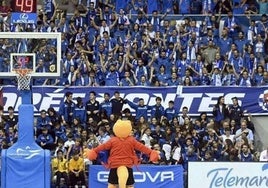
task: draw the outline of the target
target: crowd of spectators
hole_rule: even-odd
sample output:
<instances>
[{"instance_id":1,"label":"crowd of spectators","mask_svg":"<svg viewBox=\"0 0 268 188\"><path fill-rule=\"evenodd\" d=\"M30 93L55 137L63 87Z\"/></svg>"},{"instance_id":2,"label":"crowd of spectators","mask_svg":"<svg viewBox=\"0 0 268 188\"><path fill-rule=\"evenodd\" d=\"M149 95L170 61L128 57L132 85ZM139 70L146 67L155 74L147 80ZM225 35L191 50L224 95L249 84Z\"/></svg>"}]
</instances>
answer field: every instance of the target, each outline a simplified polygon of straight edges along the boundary
<instances>
[{"instance_id":1,"label":"crowd of spectators","mask_svg":"<svg viewBox=\"0 0 268 188\"><path fill-rule=\"evenodd\" d=\"M198 85L223 86L254 86L267 85L268 81L267 72L268 63L267 56L267 31L268 21L265 9L267 10L267 2L262 0L256 2L247 0L239 1L184 0L178 1L169 0L165 1L143 1L139 0L121 1L106 0L101 1L79 1L72 15L67 14L56 2L47 3L42 10L38 10L38 19L36 24L20 24L12 23L10 9L1 8L6 12L1 21L1 31L52 32L62 32L61 49L62 77L56 79L40 78L33 79L33 85L84 86L171 86L177 85L194 86ZM55 72L56 55L57 54L55 40L29 40L16 41L5 39L0 39L1 71L9 71L9 52L24 52L28 50L37 54L36 72ZM248 21L243 28L241 22L237 14L246 14ZM15 84L9 79L2 79L4 85ZM187 14L201 14L201 21L196 17L187 16ZM174 20L176 14L184 15L182 20ZM257 20L253 18L257 13L261 13Z\"/></svg>"},{"instance_id":2,"label":"crowd of spectators","mask_svg":"<svg viewBox=\"0 0 268 188\"><path fill-rule=\"evenodd\" d=\"M241 1L183 0L178 1L168 0L133 0L125 1L102 0L77 5L73 15L69 15L56 3L39 11L37 24L15 25L10 23L10 9L1 8L4 14L0 27L0 31L62 32L62 61L63 73L61 78L53 79L34 78L33 85L85 86L173 86L181 85L188 86L259 86L268 84L267 33L268 21L267 14L267 0L260 0L255 3L245 0ZM89 99L72 98L72 93L67 92L63 103L58 113L54 108L43 109L35 122L35 135L36 141L41 147L52 151L52 169L57 177L55 182L57 186L63 183L73 186L78 183L85 184L84 163L100 164L107 161L108 153L104 151L96 161L86 161L83 157L83 149L95 147L113 137L112 128L118 118L131 120L133 124L133 136L147 146L160 151L161 155L159 162L151 165L159 165L164 164L171 165L182 164L186 175L188 161L259 161L258 153L254 141L254 126L249 115L245 116L243 107L239 106L237 98L232 99L233 105L225 105L224 96L220 97L213 110L213 116L209 117L206 113L201 113L199 117L195 118L189 116L187 106L179 113L173 101L169 101L169 105L166 109L161 105L162 99L157 96L155 105L151 106L144 104L144 100L140 98L137 104L120 97L120 93L116 91L112 97L110 93L105 93L102 101L97 101L95 92L91 90ZM17 140L17 117L14 113L13 107L8 107L8 115L2 116L3 108L0 109L0 130L1 148L5 149L12 145ZM55 63L56 51L52 40L42 40L34 43L29 42L31 49L35 49L40 66L44 72L51 71L49 65ZM9 40L0 40L1 69L4 63L9 63L7 53L14 47ZM248 19L248 27L243 28L239 22L239 17L235 14L245 14ZM149 164L148 157L141 153L136 153L142 164ZM186 14L202 14L205 20L198 21ZM172 16L177 14L185 14L184 18L178 22L172 20ZM135 110L135 117L128 108L122 110L123 104L127 104ZM261 20L255 20L251 17L259 12ZM3 84L12 84L12 80L2 79ZM220 20L223 20L223 27L220 29ZM23 46L25 41L17 42Z\"/></svg>"},{"instance_id":3,"label":"crowd of spectators","mask_svg":"<svg viewBox=\"0 0 268 188\"><path fill-rule=\"evenodd\" d=\"M55 184L58 186L64 184L72 186L79 184L84 185L86 180L85 172L87 169L87 164L105 164L109 155L109 151L104 151L100 153L96 161L89 161L83 157L83 152L87 149L91 149L107 141L114 135L112 129L115 122L119 119L127 119L132 122L133 130L133 136L146 146L160 152L161 159L156 163L151 163L146 155L142 153L136 153L141 164L160 165L182 165L185 173L185 183L187 183L187 170L189 161L239 161L243 162L258 161L266 161L266 156L259 157L261 149L255 142L255 130L251 115L244 115L245 109L240 106L236 97L232 98L232 104L228 105L224 103L224 96L219 97L217 103L214 107L212 112L213 116L209 117L207 113L201 113L199 117L190 117L186 105L180 114L174 105L174 101L170 101L167 108L162 107L162 98L157 97L154 105L151 106L144 104L144 100L140 98L137 104L120 97L120 93L116 91L112 96L108 93L104 94L103 101L97 101L95 92L91 91L88 100L78 97L73 100L73 95L70 91L65 94L65 99L60 107L59 112L52 108L42 110L36 119L35 126L35 138L37 143L44 149L50 149L52 157L52 165L53 173L56 178ZM6 149L17 141L17 127L18 119L14 112L13 107L8 107L8 115L2 115L1 120L0 134L1 142L1 148ZM135 110L135 117L129 108L122 109L124 104L129 104L129 106ZM1 114L3 111L3 106L0 110Z\"/></svg>"}]
</instances>

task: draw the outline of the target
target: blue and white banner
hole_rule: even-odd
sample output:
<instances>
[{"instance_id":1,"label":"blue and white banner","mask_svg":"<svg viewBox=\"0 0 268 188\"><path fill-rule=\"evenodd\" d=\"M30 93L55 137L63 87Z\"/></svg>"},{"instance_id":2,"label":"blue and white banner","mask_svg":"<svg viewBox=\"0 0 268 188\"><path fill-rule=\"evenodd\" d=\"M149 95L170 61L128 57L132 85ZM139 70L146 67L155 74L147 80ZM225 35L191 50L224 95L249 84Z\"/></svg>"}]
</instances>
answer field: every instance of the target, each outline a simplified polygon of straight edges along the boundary
<instances>
[{"instance_id":1,"label":"blue and white banner","mask_svg":"<svg viewBox=\"0 0 268 188\"><path fill-rule=\"evenodd\" d=\"M134 166L133 171L135 182L135 188L143 188L156 187L154 188L162 187L175 188L179 188L183 187L183 169L181 165L160 166L148 165L140 165L137 170ZM89 168L89 187L92 188L107 188L109 171L102 166L98 165L90 165Z\"/></svg>"},{"instance_id":2,"label":"blue and white banner","mask_svg":"<svg viewBox=\"0 0 268 188\"><path fill-rule=\"evenodd\" d=\"M104 94L106 91L112 96L115 91L119 91L122 98L137 102L139 98L143 98L146 105L155 105L155 98L159 96L162 98L162 104L166 109L168 106L168 102L172 99L175 103L175 107L181 112L183 106L189 107L189 115L198 115L202 112L211 113L215 104L216 104L219 96L225 96L225 103L229 105L232 103L231 97L237 97L243 108L253 115L263 115L268 114L268 87L193 87L128 87L70 87L66 88L60 87L39 87L37 86L32 88L33 94L33 102L35 114L39 112L43 109L47 109L52 107L58 110L60 105L64 100L64 96L67 91L73 92L73 98L80 97L83 99L84 103L89 100L89 91L96 91L98 101L102 103ZM8 106L13 106L16 111L21 103L21 99L16 87L7 87L3 87L3 103L5 106L5 111L7 111ZM124 105L123 108L128 107L134 112L128 105Z\"/></svg>"},{"instance_id":3,"label":"blue and white banner","mask_svg":"<svg viewBox=\"0 0 268 188\"><path fill-rule=\"evenodd\" d=\"M32 24L36 23L37 19L37 14L35 13L12 13L11 16L11 22L14 23L23 23Z\"/></svg>"},{"instance_id":4,"label":"blue and white banner","mask_svg":"<svg viewBox=\"0 0 268 188\"><path fill-rule=\"evenodd\" d=\"M189 162L188 177L193 177L188 179L188 188L196 187L200 187L209 188L217 188L215 187L224 188L261 188L268 187L268 176L267 178L268 170L268 164L260 162L246 162L246 164L243 162Z\"/></svg>"}]
</instances>

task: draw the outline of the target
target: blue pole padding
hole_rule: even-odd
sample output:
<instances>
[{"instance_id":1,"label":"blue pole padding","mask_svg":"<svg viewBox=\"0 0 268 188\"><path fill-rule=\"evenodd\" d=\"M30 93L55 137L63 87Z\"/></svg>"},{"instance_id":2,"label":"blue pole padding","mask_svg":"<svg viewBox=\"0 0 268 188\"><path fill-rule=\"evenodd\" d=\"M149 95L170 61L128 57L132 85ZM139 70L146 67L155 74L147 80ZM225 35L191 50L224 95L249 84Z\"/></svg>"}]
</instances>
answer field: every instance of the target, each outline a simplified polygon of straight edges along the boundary
<instances>
[{"instance_id":1,"label":"blue pole padding","mask_svg":"<svg viewBox=\"0 0 268 188\"><path fill-rule=\"evenodd\" d=\"M21 90L20 92L21 100L21 104L32 104L32 91L30 90Z\"/></svg>"}]
</instances>

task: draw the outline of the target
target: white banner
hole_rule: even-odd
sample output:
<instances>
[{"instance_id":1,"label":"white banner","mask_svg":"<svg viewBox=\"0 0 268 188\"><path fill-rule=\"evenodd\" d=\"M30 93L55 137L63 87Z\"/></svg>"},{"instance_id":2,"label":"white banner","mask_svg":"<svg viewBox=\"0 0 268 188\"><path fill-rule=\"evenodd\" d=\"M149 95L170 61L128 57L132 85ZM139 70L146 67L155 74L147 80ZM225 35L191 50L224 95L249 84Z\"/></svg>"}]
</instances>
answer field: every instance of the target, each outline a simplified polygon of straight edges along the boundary
<instances>
[{"instance_id":1,"label":"white banner","mask_svg":"<svg viewBox=\"0 0 268 188\"><path fill-rule=\"evenodd\" d=\"M256 162L245 162L247 163L241 162L189 162L188 175L188 188L200 187L201 184L205 188L261 188L268 187L268 163Z\"/></svg>"}]
</instances>

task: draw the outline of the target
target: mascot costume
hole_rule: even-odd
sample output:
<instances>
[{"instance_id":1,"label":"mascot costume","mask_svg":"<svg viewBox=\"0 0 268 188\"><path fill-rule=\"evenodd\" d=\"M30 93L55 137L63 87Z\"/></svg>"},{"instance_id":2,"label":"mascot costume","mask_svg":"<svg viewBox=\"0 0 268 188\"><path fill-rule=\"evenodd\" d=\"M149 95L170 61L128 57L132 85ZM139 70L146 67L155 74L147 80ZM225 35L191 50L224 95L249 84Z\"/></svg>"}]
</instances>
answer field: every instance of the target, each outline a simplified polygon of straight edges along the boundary
<instances>
[{"instance_id":1,"label":"mascot costume","mask_svg":"<svg viewBox=\"0 0 268 188\"><path fill-rule=\"evenodd\" d=\"M119 188L133 188L134 182L133 170L132 169L133 165L138 165L139 161L137 156L134 150L140 151L150 156L150 161L155 162L159 160L159 152L155 151L148 148L141 143L136 140L131 134L132 130L131 122L127 120L119 120L114 124L113 131L116 137L113 137L108 141L91 150L87 150L85 154L89 160L95 160L99 152L103 150L109 150L110 154L108 160L108 167L110 170L108 181L108 188L117 188L117 184Z\"/></svg>"}]
</instances>

